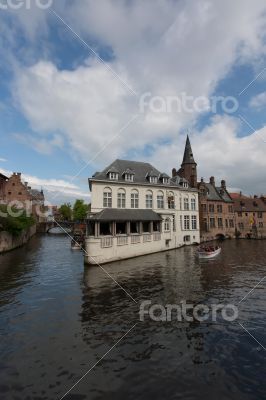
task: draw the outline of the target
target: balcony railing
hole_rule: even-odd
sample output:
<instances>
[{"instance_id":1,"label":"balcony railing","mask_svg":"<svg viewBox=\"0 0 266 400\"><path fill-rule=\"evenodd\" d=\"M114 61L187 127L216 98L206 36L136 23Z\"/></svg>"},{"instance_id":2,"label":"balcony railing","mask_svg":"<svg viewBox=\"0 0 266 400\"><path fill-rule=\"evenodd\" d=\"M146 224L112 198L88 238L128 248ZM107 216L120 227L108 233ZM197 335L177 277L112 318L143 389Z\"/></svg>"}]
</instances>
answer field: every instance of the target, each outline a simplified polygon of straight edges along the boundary
<instances>
[{"instance_id":1,"label":"balcony railing","mask_svg":"<svg viewBox=\"0 0 266 400\"><path fill-rule=\"evenodd\" d=\"M117 245L120 246L127 245L128 243L128 237L126 236L118 236L117 239Z\"/></svg>"},{"instance_id":2,"label":"balcony railing","mask_svg":"<svg viewBox=\"0 0 266 400\"><path fill-rule=\"evenodd\" d=\"M161 233L159 232L155 232L153 235L153 239L154 241L158 241L161 240Z\"/></svg>"},{"instance_id":3,"label":"balcony railing","mask_svg":"<svg viewBox=\"0 0 266 400\"><path fill-rule=\"evenodd\" d=\"M131 236L131 244L135 244L140 243L140 239L141 239L140 235L135 235Z\"/></svg>"},{"instance_id":4,"label":"balcony railing","mask_svg":"<svg viewBox=\"0 0 266 400\"><path fill-rule=\"evenodd\" d=\"M149 233L144 233L143 236L143 241L144 243L149 242L153 241L152 240L152 235Z\"/></svg>"},{"instance_id":5,"label":"balcony railing","mask_svg":"<svg viewBox=\"0 0 266 400\"><path fill-rule=\"evenodd\" d=\"M108 248L113 246L113 237L102 237L101 240L101 248Z\"/></svg>"}]
</instances>

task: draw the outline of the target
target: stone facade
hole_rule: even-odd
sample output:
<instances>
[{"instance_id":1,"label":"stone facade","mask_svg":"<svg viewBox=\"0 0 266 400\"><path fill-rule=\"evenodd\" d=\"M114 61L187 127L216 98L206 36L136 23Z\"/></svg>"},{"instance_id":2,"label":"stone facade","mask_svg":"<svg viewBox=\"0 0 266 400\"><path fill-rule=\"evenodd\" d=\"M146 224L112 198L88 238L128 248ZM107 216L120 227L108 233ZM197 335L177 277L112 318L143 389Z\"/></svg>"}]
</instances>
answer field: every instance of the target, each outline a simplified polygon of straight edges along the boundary
<instances>
[{"instance_id":1,"label":"stone facade","mask_svg":"<svg viewBox=\"0 0 266 400\"><path fill-rule=\"evenodd\" d=\"M176 248L195 243L199 243L200 239L199 230L198 193L195 189L189 188L186 181L177 176L170 178L167 174L161 173L148 163L122 160L117 160L101 172L96 174L89 180L91 191L91 211L88 216L88 227L85 245L86 252L85 263L95 264L118 260Z\"/></svg>"},{"instance_id":2,"label":"stone facade","mask_svg":"<svg viewBox=\"0 0 266 400\"><path fill-rule=\"evenodd\" d=\"M13 236L13 235L9 233L4 231L0 232L0 254L6 252L13 250L27 243L34 234L35 236L36 230L36 225L33 226L29 228L21 232L22 233L18 236Z\"/></svg>"}]
</instances>

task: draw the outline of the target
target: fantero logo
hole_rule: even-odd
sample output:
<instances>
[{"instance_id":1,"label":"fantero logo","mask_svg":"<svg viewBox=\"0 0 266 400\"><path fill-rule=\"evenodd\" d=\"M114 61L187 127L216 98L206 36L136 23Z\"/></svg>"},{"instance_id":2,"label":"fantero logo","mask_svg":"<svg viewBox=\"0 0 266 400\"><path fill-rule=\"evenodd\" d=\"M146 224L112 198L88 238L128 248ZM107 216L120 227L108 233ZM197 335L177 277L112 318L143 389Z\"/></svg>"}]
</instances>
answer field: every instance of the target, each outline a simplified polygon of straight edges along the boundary
<instances>
[{"instance_id":1,"label":"fantero logo","mask_svg":"<svg viewBox=\"0 0 266 400\"><path fill-rule=\"evenodd\" d=\"M0 9L5 10L11 9L14 10L24 9L29 10L33 7L37 7L37 8L45 10L51 7L53 3L53 0L0 0Z\"/></svg>"}]
</instances>

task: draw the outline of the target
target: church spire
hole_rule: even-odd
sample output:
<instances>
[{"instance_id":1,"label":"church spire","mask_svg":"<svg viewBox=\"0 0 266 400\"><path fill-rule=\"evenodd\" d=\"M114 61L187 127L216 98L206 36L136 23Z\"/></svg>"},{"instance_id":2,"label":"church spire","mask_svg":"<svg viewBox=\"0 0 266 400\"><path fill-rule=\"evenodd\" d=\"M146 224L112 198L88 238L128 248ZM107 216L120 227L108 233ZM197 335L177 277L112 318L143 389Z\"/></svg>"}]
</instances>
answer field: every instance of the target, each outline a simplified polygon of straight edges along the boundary
<instances>
[{"instance_id":1,"label":"church spire","mask_svg":"<svg viewBox=\"0 0 266 400\"><path fill-rule=\"evenodd\" d=\"M197 163L195 162L190 141L188 134L187 136L185 148L183 159L183 163L182 161L181 167L177 173L179 176L185 178L189 183L192 188L196 188L197 186Z\"/></svg>"},{"instance_id":2,"label":"church spire","mask_svg":"<svg viewBox=\"0 0 266 400\"><path fill-rule=\"evenodd\" d=\"M190 142L189 136L187 135L186 143L185 148L183 159L182 165L185 164L196 164L194 158L191 145Z\"/></svg>"}]
</instances>

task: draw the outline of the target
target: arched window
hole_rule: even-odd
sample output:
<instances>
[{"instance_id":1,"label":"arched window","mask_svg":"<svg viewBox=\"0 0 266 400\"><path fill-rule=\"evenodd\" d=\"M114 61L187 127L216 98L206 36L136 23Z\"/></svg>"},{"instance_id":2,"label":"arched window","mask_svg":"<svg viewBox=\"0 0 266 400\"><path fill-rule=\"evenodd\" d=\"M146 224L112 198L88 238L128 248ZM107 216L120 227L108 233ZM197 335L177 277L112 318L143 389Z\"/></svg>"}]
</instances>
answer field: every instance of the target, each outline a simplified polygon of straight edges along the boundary
<instances>
[{"instance_id":1,"label":"arched window","mask_svg":"<svg viewBox=\"0 0 266 400\"><path fill-rule=\"evenodd\" d=\"M157 208L159 209L163 209L164 207L164 195L162 191L159 191L157 195Z\"/></svg>"},{"instance_id":2,"label":"arched window","mask_svg":"<svg viewBox=\"0 0 266 400\"><path fill-rule=\"evenodd\" d=\"M153 192L149 190L149 191L146 192L146 208L152 209L153 207Z\"/></svg>"},{"instance_id":3,"label":"arched window","mask_svg":"<svg viewBox=\"0 0 266 400\"><path fill-rule=\"evenodd\" d=\"M104 187L103 196L103 207L106 208L111 208L112 206L112 192L111 188L106 187L105 189Z\"/></svg>"},{"instance_id":4,"label":"arched window","mask_svg":"<svg viewBox=\"0 0 266 400\"><path fill-rule=\"evenodd\" d=\"M196 209L196 201L195 197L192 197L191 200L191 210L195 211Z\"/></svg>"},{"instance_id":5,"label":"arched window","mask_svg":"<svg viewBox=\"0 0 266 400\"><path fill-rule=\"evenodd\" d=\"M137 190L135 188L133 191L132 189L131 196L131 208L139 208L139 194Z\"/></svg>"},{"instance_id":6,"label":"arched window","mask_svg":"<svg viewBox=\"0 0 266 400\"><path fill-rule=\"evenodd\" d=\"M164 231L170 231L170 218L166 218L164 221Z\"/></svg>"},{"instance_id":7,"label":"arched window","mask_svg":"<svg viewBox=\"0 0 266 400\"><path fill-rule=\"evenodd\" d=\"M168 209L174 209L175 207L175 202L174 193L171 191L170 190L167 194Z\"/></svg>"},{"instance_id":8,"label":"arched window","mask_svg":"<svg viewBox=\"0 0 266 400\"><path fill-rule=\"evenodd\" d=\"M126 193L124 189L120 189L118 190L117 199L117 207L120 208L126 208Z\"/></svg>"},{"instance_id":9,"label":"arched window","mask_svg":"<svg viewBox=\"0 0 266 400\"><path fill-rule=\"evenodd\" d=\"M188 197L184 197L184 210L189 210L189 198Z\"/></svg>"}]
</instances>

